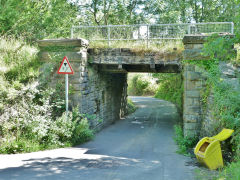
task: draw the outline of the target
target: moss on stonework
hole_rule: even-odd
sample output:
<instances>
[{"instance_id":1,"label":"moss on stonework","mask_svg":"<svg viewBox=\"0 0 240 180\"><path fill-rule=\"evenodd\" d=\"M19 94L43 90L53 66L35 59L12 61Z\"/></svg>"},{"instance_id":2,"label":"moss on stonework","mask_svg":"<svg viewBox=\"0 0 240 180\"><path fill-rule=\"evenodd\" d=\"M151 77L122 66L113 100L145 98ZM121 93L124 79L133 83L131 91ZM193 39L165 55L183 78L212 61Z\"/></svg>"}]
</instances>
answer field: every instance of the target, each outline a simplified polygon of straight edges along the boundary
<instances>
[{"instance_id":1,"label":"moss on stonework","mask_svg":"<svg viewBox=\"0 0 240 180\"><path fill-rule=\"evenodd\" d=\"M41 52L42 51L53 52L67 52L72 51L77 48L81 49L79 48L81 47L75 46L53 46L55 47L51 46L47 46L45 47L40 47Z\"/></svg>"}]
</instances>

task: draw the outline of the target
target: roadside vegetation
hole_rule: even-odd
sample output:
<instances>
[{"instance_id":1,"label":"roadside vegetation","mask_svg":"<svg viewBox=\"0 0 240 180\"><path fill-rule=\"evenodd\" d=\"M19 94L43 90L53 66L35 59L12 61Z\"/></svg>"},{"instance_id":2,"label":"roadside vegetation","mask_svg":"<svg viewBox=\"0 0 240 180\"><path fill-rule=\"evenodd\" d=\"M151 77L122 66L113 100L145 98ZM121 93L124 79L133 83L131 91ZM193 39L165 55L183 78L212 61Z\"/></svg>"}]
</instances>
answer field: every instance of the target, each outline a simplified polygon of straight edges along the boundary
<instances>
[{"instance_id":1,"label":"roadside vegetation","mask_svg":"<svg viewBox=\"0 0 240 180\"><path fill-rule=\"evenodd\" d=\"M151 76L151 74L143 73L129 73L128 76L128 95L133 96L154 96L157 89L156 79Z\"/></svg>"},{"instance_id":2,"label":"roadside vegetation","mask_svg":"<svg viewBox=\"0 0 240 180\"><path fill-rule=\"evenodd\" d=\"M143 24L152 23L160 24L169 23L206 22L234 22L236 35L233 39L213 37L209 39L209 43L206 44L204 53L210 56L212 61L185 62L194 63L207 71L207 85L201 102L206 103L210 92L214 97L214 102L212 107L214 118L218 121L210 134L215 134L223 127L234 129L235 131L230 142L231 155L229 165L221 171L218 179L239 179L240 159L240 101L239 93L221 79L218 65L219 61L230 60L234 64L239 64L240 58L239 52L237 57L230 57L227 49L234 43L239 50L240 36L239 28L240 26L239 1L234 0L222 1L190 1L180 0L175 3L171 0L159 1L154 0L144 1L120 1L116 0L106 1L74 1L60 0L34 1L0 0L0 117L0 153L11 153L35 151L50 148L68 146L90 139L94 136L87 123L88 116L80 114L75 108L66 119L64 112L64 102L62 98L63 88L60 83L54 90L36 82L39 77L38 69L40 65L37 59L37 49L35 45L36 40L47 38L65 38L70 37L70 29L72 25ZM181 75L170 74L153 74L153 78L158 79L158 84L154 86L140 76L133 77L129 84L129 94L136 95L150 95L173 102L181 109L182 105L182 92ZM112 47L118 47L133 48L135 52L143 53L151 51L172 52L181 52L183 48L182 43L170 41L154 42L150 48L146 48L146 41L135 43L119 41L111 44ZM180 152L185 153L194 143L183 137L181 126L176 126L176 140L180 147ZM106 42L90 43L91 47L107 47ZM129 108L134 110L130 101Z\"/></svg>"},{"instance_id":3,"label":"roadside vegetation","mask_svg":"<svg viewBox=\"0 0 240 180\"><path fill-rule=\"evenodd\" d=\"M172 102L173 103L176 105L180 113L181 111L182 113L183 98L182 93L183 95L183 87L182 74L177 74L167 73L163 74L159 73L156 73L152 76L158 79L158 86L157 90L155 94L155 97L161 99Z\"/></svg>"},{"instance_id":4,"label":"roadside vegetation","mask_svg":"<svg viewBox=\"0 0 240 180\"><path fill-rule=\"evenodd\" d=\"M79 113L76 107L67 118L65 114L64 92L62 84L58 84L56 89L51 89L39 80L39 70L40 64L37 58L37 54L38 50L33 46L27 45L23 40L4 37L0 39L0 61L1 65L0 70L0 143L0 153L10 153L29 152L53 148L69 146L84 142L90 140L93 136L93 132L89 128L87 116Z\"/></svg>"},{"instance_id":5,"label":"roadside vegetation","mask_svg":"<svg viewBox=\"0 0 240 180\"><path fill-rule=\"evenodd\" d=\"M136 105L133 103L131 99L128 99L127 102L127 114L125 115L128 115L134 113L137 109Z\"/></svg>"},{"instance_id":6,"label":"roadside vegetation","mask_svg":"<svg viewBox=\"0 0 240 180\"><path fill-rule=\"evenodd\" d=\"M234 89L230 83L226 83L221 77L219 66L219 61L226 61L238 66L240 65L239 56L239 50L236 57L228 51L234 42L237 50L239 49L238 36L232 39L228 38L218 37L217 35L213 35L208 39L208 43L205 44L203 53L211 58L211 61L186 61L184 62L196 65L203 69L207 78L206 85L206 89L202 93L202 103L206 108L210 92L213 96L213 103L211 109L213 110L213 114L216 121L215 125L209 133L209 136L216 134L223 128L227 128L234 129L235 131L230 141L226 142L222 147L224 151L223 155L227 158L227 166L212 178L217 178L238 179L240 166L239 167L240 155L240 138L239 134L240 130L240 103L239 99L240 99L239 89ZM175 103L178 108L182 110L182 100L183 86L181 74L154 74L152 75L158 83L157 87L153 93L155 97ZM174 139L179 146L178 152L182 154L189 155L190 152L194 147L198 141L198 138L194 138L184 137L182 128L182 124L175 126L175 135ZM139 81L140 77L136 77L132 79L133 89L131 84L130 87L134 92L139 95L144 95L144 93L148 87L149 82L143 81Z\"/></svg>"},{"instance_id":7,"label":"roadside vegetation","mask_svg":"<svg viewBox=\"0 0 240 180\"><path fill-rule=\"evenodd\" d=\"M198 143L198 138L196 137L184 137L183 129L181 125L176 125L174 126L175 134L174 139L177 145L178 145L178 150L176 151L180 154L183 154L187 156L191 156L193 155L191 151L192 150L195 145L196 147L197 141Z\"/></svg>"},{"instance_id":8,"label":"roadside vegetation","mask_svg":"<svg viewBox=\"0 0 240 180\"><path fill-rule=\"evenodd\" d=\"M235 56L234 53L229 52L229 48L230 50L234 42L238 48L239 37L238 33L235 38L219 37L217 35L213 35L209 37L208 41L204 46L203 53L211 58L211 61L186 61L186 63L194 64L202 68L205 72L207 78L205 91L202 94L202 103L206 105L208 98L211 92L213 99L213 103L211 106L212 114L216 121L215 125L209 133L209 135L217 134L221 129L225 128L234 129L234 132L231 138L230 142L226 145L221 147L224 149L223 155L227 155L228 160L227 165L220 172L215 178L218 179L230 179L234 180L240 178L239 174L240 164L240 111L240 96L239 89L240 87L234 88L235 84L231 84L230 82L226 82L221 76L219 64L220 61L230 62L231 63L238 66L240 66L239 55ZM240 81L240 77L237 77L239 81Z\"/></svg>"}]
</instances>

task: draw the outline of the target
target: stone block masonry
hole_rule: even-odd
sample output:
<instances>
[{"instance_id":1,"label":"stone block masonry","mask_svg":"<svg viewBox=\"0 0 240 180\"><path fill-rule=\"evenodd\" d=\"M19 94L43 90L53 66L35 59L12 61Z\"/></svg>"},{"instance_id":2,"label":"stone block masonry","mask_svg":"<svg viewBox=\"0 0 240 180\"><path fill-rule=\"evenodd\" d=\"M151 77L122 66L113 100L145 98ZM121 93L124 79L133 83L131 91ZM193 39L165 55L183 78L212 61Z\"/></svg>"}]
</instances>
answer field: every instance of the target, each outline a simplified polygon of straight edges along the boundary
<instances>
[{"instance_id":1,"label":"stone block masonry","mask_svg":"<svg viewBox=\"0 0 240 180\"><path fill-rule=\"evenodd\" d=\"M197 135L204 136L209 136L211 131L217 123L213 116L212 111L213 95L211 92L207 100L207 107L204 108L203 104L201 100L201 95L205 89L205 84L206 78L204 75L204 70L197 66L189 64L184 64L184 99L183 116L184 136L193 136ZM183 56L184 60L201 60L210 61L209 57L203 56L201 52L205 42L209 36L203 35L188 35L183 38L184 47ZM237 68L231 65L224 62L220 62L219 64L222 76L222 78L226 80L226 83L232 84L234 88L238 87L239 83L237 76ZM230 39L234 35L227 34L219 34L219 36L228 36ZM228 51L231 52L235 51Z\"/></svg>"},{"instance_id":2,"label":"stone block masonry","mask_svg":"<svg viewBox=\"0 0 240 180\"><path fill-rule=\"evenodd\" d=\"M185 64L183 72L184 71L183 75L184 79L184 84L183 105L184 103L183 112L183 119L184 135L187 136L196 136L200 134L201 125L202 121L202 109L201 96L201 92L205 85L205 79L203 75L203 71L201 69L194 65L189 64ZM196 35L198 36L185 36L183 40L184 45L183 58L185 60L207 60L208 58L203 56L201 53L202 52L203 44L207 40L206 36Z\"/></svg>"},{"instance_id":3,"label":"stone block masonry","mask_svg":"<svg viewBox=\"0 0 240 180\"><path fill-rule=\"evenodd\" d=\"M54 88L57 83L64 83L64 75L58 75L57 70L64 56L67 56L74 70L74 75L69 75L69 88L71 93L69 95L70 102L69 103L70 107L78 107L81 113L86 114L93 115L89 123L92 128L98 130L120 118L120 116L124 116L126 111L127 99L127 73L114 73L100 72L99 67L92 65L91 67L88 63L87 54L88 41L81 39L57 39L55 40L42 40L38 42L40 50L39 55L40 59L43 63L43 67L47 65L53 67L53 71L51 75L51 81L49 85Z\"/></svg>"},{"instance_id":4,"label":"stone block masonry","mask_svg":"<svg viewBox=\"0 0 240 180\"><path fill-rule=\"evenodd\" d=\"M199 134L201 124L202 116L202 112L201 103L200 98L201 100L201 95L200 91L201 91L204 85L204 79L200 72L198 72L196 67L193 65L185 65L184 68L184 96L183 94L184 100L183 114L184 128L184 135L187 136L194 136Z\"/></svg>"}]
</instances>

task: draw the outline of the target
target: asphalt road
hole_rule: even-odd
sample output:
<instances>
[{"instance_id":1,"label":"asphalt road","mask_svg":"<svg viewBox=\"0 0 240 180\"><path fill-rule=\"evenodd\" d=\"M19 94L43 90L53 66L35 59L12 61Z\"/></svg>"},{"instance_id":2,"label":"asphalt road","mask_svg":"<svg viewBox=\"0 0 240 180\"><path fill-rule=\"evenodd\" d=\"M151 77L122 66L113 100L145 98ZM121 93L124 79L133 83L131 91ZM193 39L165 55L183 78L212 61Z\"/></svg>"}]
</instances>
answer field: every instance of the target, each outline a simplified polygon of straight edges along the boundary
<instances>
[{"instance_id":1,"label":"asphalt road","mask_svg":"<svg viewBox=\"0 0 240 180\"><path fill-rule=\"evenodd\" d=\"M137 111L126 118L118 121L114 124L106 128L96 135L94 140L79 146L70 148L64 148L53 150L23 154L9 155L0 155L0 180L18 179L26 180L31 179L68 179L72 180L76 179L81 180L184 180L193 179L195 167L190 165L191 159L176 153L177 147L172 138L174 134L173 126L179 117L176 109L174 105L166 101L145 97L131 97L138 107Z\"/></svg>"}]
</instances>

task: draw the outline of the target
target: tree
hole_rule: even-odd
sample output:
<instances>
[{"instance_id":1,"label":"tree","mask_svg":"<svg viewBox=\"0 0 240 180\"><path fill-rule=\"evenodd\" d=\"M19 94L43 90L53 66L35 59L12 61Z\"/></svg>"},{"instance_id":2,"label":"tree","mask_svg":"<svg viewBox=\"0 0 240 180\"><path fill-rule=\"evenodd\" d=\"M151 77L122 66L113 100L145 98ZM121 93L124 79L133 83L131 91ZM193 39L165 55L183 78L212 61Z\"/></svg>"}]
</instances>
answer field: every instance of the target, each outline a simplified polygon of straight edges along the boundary
<instances>
[{"instance_id":1,"label":"tree","mask_svg":"<svg viewBox=\"0 0 240 180\"><path fill-rule=\"evenodd\" d=\"M70 30L71 26L77 22L78 9L76 5L68 2L67 0L54 0L38 1L34 1L24 0L20 2L15 0L10 0L6 1L1 1L0 12L0 33L8 35L22 36L31 41L38 39L49 37L70 37Z\"/></svg>"}]
</instances>

